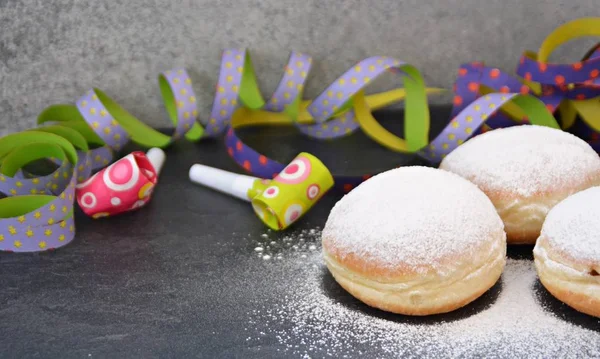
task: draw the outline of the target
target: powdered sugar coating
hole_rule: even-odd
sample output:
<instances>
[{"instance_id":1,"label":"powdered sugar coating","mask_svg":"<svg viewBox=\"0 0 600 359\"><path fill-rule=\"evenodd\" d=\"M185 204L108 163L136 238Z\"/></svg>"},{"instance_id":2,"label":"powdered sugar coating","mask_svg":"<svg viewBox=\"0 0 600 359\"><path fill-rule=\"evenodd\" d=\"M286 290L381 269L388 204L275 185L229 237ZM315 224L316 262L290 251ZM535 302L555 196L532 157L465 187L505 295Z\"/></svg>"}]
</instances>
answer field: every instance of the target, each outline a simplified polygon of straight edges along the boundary
<instances>
[{"instance_id":1,"label":"powdered sugar coating","mask_svg":"<svg viewBox=\"0 0 600 359\"><path fill-rule=\"evenodd\" d=\"M401 265L416 268L423 266L435 267L441 259L457 255L466 261L475 255L475 249L496 238L498 246L503 244L503 224L490 200L475 185L456 175L442 170L425 167L415 166L391 170L373 177L356 188L337 203L332 210L323 231L323 239L340 252L342 257L351 254L377 261L380 265L394 268Z\"/></svg>"},{"instance_id":2,"label":"powdered sugar coating","mask_svg":"<svg viewBox=\"0 0 600 359\"><path fill-rule=\"evenodd\" d=\"M475 137L466 142L448 155L441 163L440 168L459 174L477 184L485 191L500 191L517 196L526 197L567 187L575 187L592 180L600 175L600 158L587 142L567 132L542 126L524 125L494 130Z\"/></svg>"},{"instance_id":3,"label":"powdered sugar coating","mask_svg":"<svg viewBox=\"0 0 600 359\"><path fill-rule=\"evenodd\" d=\"M576 260L589 261L596 265L600 265L600 187L593 187L577 193L567 198L558 204L551 210L547 216L542 229L542 236L545 236L553 248Z\"/></svg>"}]
</instances>

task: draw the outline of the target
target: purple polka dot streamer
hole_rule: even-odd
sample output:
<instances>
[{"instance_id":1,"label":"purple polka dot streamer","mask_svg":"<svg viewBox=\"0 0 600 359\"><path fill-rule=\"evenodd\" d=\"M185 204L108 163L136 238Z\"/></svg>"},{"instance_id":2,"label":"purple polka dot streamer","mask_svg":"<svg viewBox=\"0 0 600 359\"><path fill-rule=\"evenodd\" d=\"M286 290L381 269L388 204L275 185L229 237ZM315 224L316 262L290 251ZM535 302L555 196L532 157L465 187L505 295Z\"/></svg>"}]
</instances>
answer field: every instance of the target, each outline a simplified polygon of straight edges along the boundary
<instances>
[{"instance_id":1,"label":"purple polka dot streamer","mask_svg":"<svg viewBox=\"0 0 600 359\"><path fill-rule=\"evenodd\" d=\"M500 128L519 124L499 111L502 106L516 95L527 92L520 82L497 69L486 67L479 63L462 64L454 89L454 97L451 121L445 129L428 146L417 154L433 164L439 163L443 157L465 141L481 132L482 125L493 118L494 120L486 129ZM360 62L341 76L312 102L308 109L318 124L298 126L301 130L318 138L328 138L328 132L339 132L340 128L335 126L340 122L348 122L350 126L358 126L352 110L341 116L330 118L373 79L391 69L401 71L402 62L388 57L373 57ZM281 163L273 160L244 144L234 130L230 129L227 133L225 141L229 155L248 172L263 178L272 178L286 166ZM336 188L347 191L365 180L370 175L358 176L344 176L334 175ZM482 84L500 92L482 96L479 90ZM551 105L557 100L547 95L541 100ZM360 84L358 74L365 75ZM512 93L506 91L517 91Z\"/></svg>"},{"instance_id":2,"label":"purple polka dot streamer","mask_svg":"<svg viewBox=\"0 0 600 359\"><path fill-rule=\"evenodd\" d=\"M600 45L595 45L581 61L570 64L543 63L535 60L525 54L522 55L517 68L518 75L528 80L542 84L543 92L552 95L561 100L567 99L573 101L584 101L600 97ZM572 126L566 130L583 139L591 143L598 140L600 134L590 126L581 118L577 118ZM595 143L593 148L599 148Z\"/></svg>"},{"instance_id":3,"label":"purple polka dot streamer","mask_svg":"<svg viewBox=\"0 0 600 359\"><path fill-rule=\"evenodd\" d=\"M177 110L176 125L172 138L176 140L184 136L192 127L198 117L197 98L192 86L192 82L186 70L184 69L174 69L165 72L162 74L170 87L175 100L175 105Z\"/></svg>"},{"instance_id":4,"label":"purple polka dot streamer","mask_svg":"<svg viewBox=\"0 0 600 359\"><path fill-rule=\"evenodd\" d=\"M497 93L492 93L479 98L465 108L457 115L452 119L450 124L419 154L433 163L439 163L448 154L471 137L475 132L488 118L493 113L494 113L507 102L519 94L511 93L507 94Z\"/></svg>"},{"instance_id":5,"label":"purple polka dot streamer","mask_svg":"<svg viewBox=\"0 0 600 359\"><path fill-rule=\"evenodd\" d=\"M76 102L77 107L85 120L98 136L112 149L119 150L129 141L130 137L128 133L123 129L110 113L99 99L94 89L90 90Z\"/></svg>"},{"instance_id":6,"label":"purple polka dot streamer","mask_svg":"<svg viewBox=\"0 0 600 359\"><path fill-rule=\"evenodd\" d=\"M308 110L317 123L313 125L296 124L300 132L312 137L320 139L332 139L350 134L359 128L353 109L334 116L355 94L387 71L400 71L404 63L398 60L386 57L371 57L358 63L340 77L309 105ZM243 143L232 127L227 133L225 140L229 155L248 172L263 178L272 178L285 168L284 164L273 160L259 153ZM365 180L370 175L354 176L343 176L335 175L335 188L347 191ZM301 60L292 57L285 69L285 73L290 76L300 71L309 70L303 67L311 61ZM292 85L284 75L278 89L286 85ZM282 107L266 106L270 109L282 110ZM277 90L270 102L281 93ZM301 72L301 79L305 79L306 75ZM222 85L221 76L218 87ZM231 61L229 58L223 61Z\"/></svg>"},{"instance_id":7,"label":"purple polka dot streamer","mask_svg":"<svg viewBox=\"0 0 600 359\"><path fill-rule=\"evenodd\" d=\"M75 225L72 211L74 202L77 169L72 169L71 164L62 166L52 174L51 179L47 184L52 184L49 189L47 185L40 187L41 182L35 178L26 183L21 182L10 179L6 176L0 175L0 190L4 193L7 183L23 191L35 190L40 194L57 195L54 199L44 206L23 215L10 218L0 218L0 251L17 252L33 252L51 250L67 245L74 239L75 231ZM8 196L19 195L9 191Z\"/></svg>"}]
</instances>

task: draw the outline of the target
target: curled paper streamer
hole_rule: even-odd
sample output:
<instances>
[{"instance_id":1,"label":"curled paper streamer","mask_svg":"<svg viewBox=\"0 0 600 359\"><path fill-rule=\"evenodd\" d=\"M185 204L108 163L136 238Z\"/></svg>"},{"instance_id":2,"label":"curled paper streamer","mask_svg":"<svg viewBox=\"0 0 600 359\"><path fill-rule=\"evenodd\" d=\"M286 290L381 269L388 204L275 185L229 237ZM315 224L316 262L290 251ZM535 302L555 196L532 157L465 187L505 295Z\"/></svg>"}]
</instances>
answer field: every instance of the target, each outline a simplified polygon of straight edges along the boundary
<instances>
[{"instance_id":1,"label":"curled paper streamer","mask_svg":"<svg viewBox=\"0 0 600 359\"><path fill-rule=\"evenodd\" d=\"M477 99L491 93L517 93L534 96L543 102L549 112L555 114L560 114L560 126L563 130L568 131L589 142L600 153L600 131L600 103L596 100L600 94L600 46L596 46L587 52L582 61L569 64L557 64L546 62L554 49L566 42L584 36L600 36L600 18L584 18L569 22L559 27L546 38L537 53L530 51L525 52L519 61L517 68L517 76L511 76L496 68L488 67L480 63L465 64L461 66L456 83L454 103L456 108L470 104ZM500 111L490 116L481 129L482 131L525 123L531 123L529 117L518 107L509 104Z\"/></svg>"},{"instance_id":2,"label":"curled paper streamer","mask_svg":"<svg viewBox=\"0 0 600 359\"><path fill-rule=\"evenodd\" d=\"M597 100L600 88L600 46L595 47L578 63L563 65L545 63L551 52L562 43L581 36L600 35L600 18L585 18L570 22L558 28L544 41L538 54L527 52L521 60L517 72L522 78L512 77L495 68L487 67L480 63L465 64L461 67L454 88L453 108L448 126L430 143L426 146L429 121L426 105L422 101L423 85L421 76L415 69L399 61L385 57L374 57L361 61L339 78L311 103L308 110L318 124L300 127L301 132L316 138L330 138L331 133L353 132L339 125L348 122L356 122L367 135L384 146L395 151L416 153L435 165L447 154L473 136L491 129L524 124L534 124L560 128L552 114L560 111L562 128L588 141L600 153L600 106ZM405 139L398 138L379 125L371 115L373 107L363 99L362 88L387 70L396 73L404 78L404 88L399 96L406 99L405 128ZM244 126L244 119L264 112L246 111L232 116L232 127L227 134L226 141L230 156L247 171L258 176L268 178L282 170L284 165L272 160L245 145L235 133L236 128ZM334 175L337 188L346 192L370 176L366 174L354 177ZM426 89L425 93L437 92L437 89Z\"/></svg>"},{"instance_id":3,"label":"curled paper streamer","mask_svg":"<svg viewBox=\"0 0 600 359\"><path fill-rule=\"evenodd\" d=\"M519 62L517 73L528 82L540 93L553 96L560 100L557 108L560 112L562 128L590 142L596 150L600 151L597 141L600 133L600 104L598 100L600 93L600 46L596 46L587 53L581 61L570 64L558 64L548 62L549 57L555 49L567 42L578 38L592 36L600 36L600 18L583 18L568 22L557 28L544 40L537 53L530 51L525 52Z\"/></svg>"},{"instance_id":4,"label":"curled paper streamer","mask_svg":"<svg viewBox=\"0 0 600 359\"><path fill-rule=\"evenodd\" d=\"M11 134L0 139L0 191L8 196L0 200L0 250L14 252L44 251L61 247L72 241L75 233L75 225L73 217L73 205L76 179L73 168L78 162L77 150L72 143L64 137L49 132L33 131L26 131L21 133ZM36 177L25 176L22 170L27 163L49 157L55 157L61 161L61 165L49 174Z\"/></svg>"},{"instance_id":5,"label":"curled paper streamer","mask_svg":"<svg viewBox=\"0 0 600 359\"><path fill-rule=\"evenodd\" d=\"M333 185L333 178L328 170L322 162L312 155L307 153L301 153L272 180L267 180L249 176L236 174L197 164L190 168L189 176L191 181L250 202L256 215L270 228L276 230L282 230L294 223L308 211Z\"/></svg>"},{"instance_id":6,"label":"curled paper streamer","mask_svg":"<svg viewBox=\"0 0 600 359\"><path fill-rule=\"evenodd\" d=\"M197 100L190 77L184 69L165 71L158 79L168 115L177 128L171 138L143 124L100 90L94 89L76 103L77 112L67 105L50 108L56 121L74 126L83 121L93 128L100 142L112 149L120 149L129 139L141 145L162 147L183 136L190 140L195 140L227 134L225 139L230 156L249 173L262 178L271 178L282 171L285 165L274 161L246 146L236 134L236 129L244 126L289 124L296 126L303 135L319 139L332 139L349 135L360 128L375 141L394 151L417 154L436 164L451 150L474 135L490 117L496 117L501 108L527 106L522 111L530 119L530 123L555 126L555 121L543 106L529 103L540 100L519 100L527 94L507 93L505 98L489 104L482 112L479 106L457 96L450 126L455 126L462 115L467 123L447 138L437 138L434 144L429 143L429 112L426 98L428 94L439 93L440 89L426 88L420 72L413 66L396 59L383 56L370 57L359 62L330 85L313 101L302 101L302 92L313 61L308 55L295 52L291 54L280 83L270 99L264 100L260 92L249 53L245 50L229 49L223 52L211 117L197 120ZM386 131L371 115L372 110L405 99L404 140ZM395 73L403 82L404 88L368 96L364 96L363 89L381 75ZM372 175L367 173L360 176L334 175L336 188L347 192ZM476 126L468 124L473 115L462 114L466 110L482 119ZM64 115L71 114L68 120Z\"/></svg>"},{"instance_id":7,"label":"curled paper streamer","mask_svg":"<svg viewBox=\"0 0 600 359\"><path fill-rule=\"evenodd\" d=\"M150 201L153 190L157 182L158 174L164 160L164 152L159 149L152 149L147 157L143 152L137 151L126 156L100 171L84 182L76 186L77 190L76 195L78 204L84 213L93 218L107 217L134 210L143 207Z\"/></svg>"},{"instance_id":8,"label":"curled paper streamer","mask_svg":"<svg viewBox=\"0 0 600 359\"><path fill-rule=\"evenodd\" d=\"M334 133L339 132L338 122L355 121L362 130L375 141L393 151L417 154L436 166L449 153L458 146L476 134L489 118L500 113L505 108L516 108L528 118L528 123L558 128L559 126L542 101L530 95L520 93L495 93L482 96L474 94L471 99L459 97L458 93L464 88L470 86L460 77L454 89L455 97L450 123L433 141L429 143L429 112L426 99L427 90L421 75L414 67L397 60L386 57L373 57L360 62L341 76L319 96L308 108L316 122L322 122L319 126L321 131L330 130ZM403 80L405 88L397 97L405 99L404 139L398 137L388 131L376 121L363 90L376 77L390 71L400 76ZM236 133L234 129L244 126L244 119L251 117L258 112L242 109L234 113L232 120L232 127L228 130L225 139L229 155L248 172L262 178L270 178L284 170L285 165L269 158L246 145ZM359 176L347 176L334 174L335 188L347 192L370 177L370 173ZM330 116L341 109L348 109L333 120ZM323 134L312 125L312 132L317 138ZM371 75L363 77L363 81L358 81L359 76Z\"/></svg>"}]
</instances>

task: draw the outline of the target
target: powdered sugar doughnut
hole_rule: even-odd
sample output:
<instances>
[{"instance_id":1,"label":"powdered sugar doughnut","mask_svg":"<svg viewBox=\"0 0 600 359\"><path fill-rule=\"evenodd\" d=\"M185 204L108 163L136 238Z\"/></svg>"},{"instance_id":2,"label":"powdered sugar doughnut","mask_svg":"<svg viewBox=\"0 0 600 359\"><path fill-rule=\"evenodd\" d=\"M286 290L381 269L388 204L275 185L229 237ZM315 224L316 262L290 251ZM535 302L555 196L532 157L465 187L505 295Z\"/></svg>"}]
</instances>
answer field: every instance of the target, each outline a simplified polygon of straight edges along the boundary
<instances>
[{"instance_id":1,"label":"powdered sugar doughnut","mask_svg":"<svg viewBox=\"0 0 600 359\"><path fill-rule=\"evenodd\" d=\"M590 187L600 184L600 158L586 142L573 135L563 131L542 126L524 125L491 131L473 138L452 152L442 161L440 168L453 172L475 183L491 199L504 223L508 244L531 244L535 243L547 213L557 203L572 194Z\"/></svg>"},{"instance_id":2,"label":"powdered sugar doughnut","mask_svg":"<svg viewBox=\"0 0 600 359\"><path fill-rule=\"evenodd\" d=\"M391 170L375 176L358 186L335 205L329 216L322 235L324 259L329 270L337 282L351 294L368 305L387 311L409 315L427 315L452 311L469 303L480 296L496 283L505 265L506 237L501 220L490 200L475 185L452 173L432 168L415 166Z\"/></svg>"},{"instance_id":3,"label":"powdered sugar doughnut","mask_svg":"<svg viewBox=\"0 0 600 359\"><path fill-rule=\"evenodd\" d=\"M540 280L546 289L558 299L577 310L600 318L600 187L593 187L573 195L564 200L551 209L543 225L540 236L534 249L535 264Z\"/></svg>"}]
</instances>

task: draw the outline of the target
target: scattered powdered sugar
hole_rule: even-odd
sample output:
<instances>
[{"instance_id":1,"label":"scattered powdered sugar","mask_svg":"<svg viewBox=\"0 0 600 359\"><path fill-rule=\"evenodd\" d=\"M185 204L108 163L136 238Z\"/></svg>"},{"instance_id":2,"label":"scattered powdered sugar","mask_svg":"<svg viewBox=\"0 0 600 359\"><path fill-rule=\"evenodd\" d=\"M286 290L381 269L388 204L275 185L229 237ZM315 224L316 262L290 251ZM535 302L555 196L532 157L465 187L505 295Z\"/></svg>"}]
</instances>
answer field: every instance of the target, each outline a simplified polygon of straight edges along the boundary
<instances>
[{"instance_id":1,"label":"scattered powdered sugar","mask_svg":"<svg viewBox=\"0 0 600 359\"><path fill-rule=\"evenodd\" d=\"M323 237L329 248L336 248L342 258L349 254L357 254L362 257L375 259L378 263L395 267L399 264L411 266L416 270L429 265L434 266L439 259L458 254L467 261L472 260L482 243L494 240L498 242L492 245L503 245L502 230L503 224L490 200L473 184L457 175L445 171L426 167L414 166L391 170L378 175L363 183L340 200L331 211L323 232Z\"/></svg>"},{"instance_id":2,"label":"scattered powdered sugar","mask_svg":"<svg viewBox=\"0 0 600 359\"><path fill-rule=\"evenodd\" d=\"M321 254L312 252L305 258L274 263L264 269L265 277L282 273L294 273L284 281L285 289L277 305L260 306L250 312L247 343L251 347L259 347L263 344L273 347L273 338L277 341L276 349L287 357L405 357L416 358L465 357L535 358L580 357L600 357L600 332L584 328L559 318L541 304L536 287L537 277L531 260L509 260L500 282L479 300L456 312L434 317L408 317L386 313L367 307L353 298L335 283L323 265ZM600 319L596 325L600 330Z\"/></svg>"},{"instance_id":3,"label":"scattered powdered sugar","mask_svg":"<svg viewBox=\"0 0 600 359\"><path fill-rule=\"evenodd\" d=\"M600 265L600 220L599 216L600 212L600 187L592 187L592 188L582 191L571 196L556 205L548 214L542 229L542 234L546 236L553 247L571 256L576 259L592 261Z\"/></svg>"},{"instance_id":4,"label":"scattered powdered sugar","mask_svg":"<svg viewBox=\"0 0 600 359\"><path fill-rule=\"evenodd\" d=\"M452 152L442 161L440 168L456 173L474 182L486 191L505 191L525 197L531 196L540 191L555 189L559 189L575 180L588 181L590 176L600 174L600 158L586 142L567 132L542 126L524 125L490 131L469 140Z\"/></svg>"},{"instance_id":5,"label":"scattered powdered sugar","mask_svg":"<svg viewBox=\"0 0 600 359\"><path fill-rule=\"evenodd\" d=\"M258 257L265 259L283 259L301 256L311 252L320 250L321 246L321 230L317 228L299 230L292 235L283 235L269 231L266 233L261 234L259 238L253 238L252 245Z\"/></svg>"}]
</instances>

